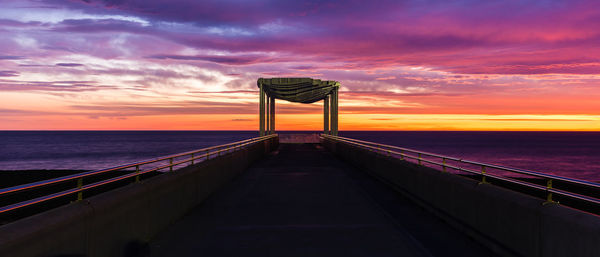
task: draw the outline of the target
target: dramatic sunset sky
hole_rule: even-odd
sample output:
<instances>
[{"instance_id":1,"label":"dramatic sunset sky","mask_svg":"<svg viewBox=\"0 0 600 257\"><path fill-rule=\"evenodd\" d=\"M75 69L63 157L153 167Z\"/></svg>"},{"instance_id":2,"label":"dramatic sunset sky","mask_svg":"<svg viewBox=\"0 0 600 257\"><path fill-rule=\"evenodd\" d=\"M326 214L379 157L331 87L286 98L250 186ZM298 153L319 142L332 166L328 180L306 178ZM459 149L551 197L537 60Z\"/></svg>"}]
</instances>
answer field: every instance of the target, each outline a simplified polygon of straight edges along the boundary
<instances>
[{"instance_id":1,"label":"dramatic sunset sky","mask_svg":"<svg viewBox=\"0 0 600 257\"><path fill-rule=\"evenodd\" d=\"M600 130L600 1L508 0L497 1L467 0L460 1L440 0L347 1L217 0L190 1L172 0L0 0L0 129L124 129L255 130L258 126L258 91L255 81L261 77L307 77L341 81L339 130ZM322 128L322 103L307 105L278 101L277 106L277 128L284 130L316 130Z\"/></svg>"}]
</instances>

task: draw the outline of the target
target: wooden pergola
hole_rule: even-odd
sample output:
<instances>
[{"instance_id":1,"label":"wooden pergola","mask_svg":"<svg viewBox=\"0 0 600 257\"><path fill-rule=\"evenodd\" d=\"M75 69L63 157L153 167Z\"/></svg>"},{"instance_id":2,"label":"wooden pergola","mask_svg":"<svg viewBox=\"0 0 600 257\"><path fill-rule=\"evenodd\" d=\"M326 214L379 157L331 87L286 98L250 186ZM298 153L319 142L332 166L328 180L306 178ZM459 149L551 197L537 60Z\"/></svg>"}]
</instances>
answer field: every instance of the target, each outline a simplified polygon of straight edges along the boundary
<instances>
[{"instance_id":1,"label":"wooden pergola","mask_svg":"<svg viewBox=\"0 0 600 257\"><path fill-rule=\"evenodd\" d=\"M256 83L260 90L259 97L259 126L260 136L262 136L275 133L275 99L280 99L292 102L307 103L311 103L323 100L324 126L323 133L338 136L338 91L341 84L337 81L324 81L319 79L305 78L259 78Z\"/></svg>"}]
</instances>

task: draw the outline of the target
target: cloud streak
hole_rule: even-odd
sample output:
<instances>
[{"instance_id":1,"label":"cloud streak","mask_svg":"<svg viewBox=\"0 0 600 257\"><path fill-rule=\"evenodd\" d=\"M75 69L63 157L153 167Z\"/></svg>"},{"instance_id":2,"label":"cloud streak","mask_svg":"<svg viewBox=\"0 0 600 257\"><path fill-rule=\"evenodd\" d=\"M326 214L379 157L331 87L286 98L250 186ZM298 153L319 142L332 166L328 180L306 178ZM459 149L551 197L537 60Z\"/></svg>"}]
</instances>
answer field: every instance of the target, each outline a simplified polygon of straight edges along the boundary
<instances>
[{"instance_id":1,"label":"cloud streak","mask_svg":"<svg viewBox=\"0 0 600 257\"><path fill-rule=\"evenodd\" d=\"M17 71L4 71L0 70L0 77L12 77L19 76L19 72Z\"/></svg>"}]
</instances>

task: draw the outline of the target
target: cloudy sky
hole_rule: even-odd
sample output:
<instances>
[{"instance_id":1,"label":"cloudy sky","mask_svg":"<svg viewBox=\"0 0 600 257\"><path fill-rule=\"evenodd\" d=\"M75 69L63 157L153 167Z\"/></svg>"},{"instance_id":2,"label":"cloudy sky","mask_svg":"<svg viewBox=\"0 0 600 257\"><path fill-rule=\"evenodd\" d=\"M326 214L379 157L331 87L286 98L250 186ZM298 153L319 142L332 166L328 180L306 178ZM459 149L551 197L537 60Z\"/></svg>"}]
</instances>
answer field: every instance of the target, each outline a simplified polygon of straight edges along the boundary
<instances>
[{"instance_id":1,"label":"cloudy sky","mask_svg":"<svg viewBox=\"0 0 600 257\"><path fill-rule=\"evenodd\" d=\"M509 0L495 1L466 0L460 1L436 0L347 1L215 0L192 1L174 0L0 0L0 129L131 129L256 130L258 125L258 94L255 81L261 77L309 77L340 81L340 130L600 130L600 1ZM277 106L277 129L315 130L322 128L322 103L303 105L278 101Z\"/></svg>"}]
</instances>

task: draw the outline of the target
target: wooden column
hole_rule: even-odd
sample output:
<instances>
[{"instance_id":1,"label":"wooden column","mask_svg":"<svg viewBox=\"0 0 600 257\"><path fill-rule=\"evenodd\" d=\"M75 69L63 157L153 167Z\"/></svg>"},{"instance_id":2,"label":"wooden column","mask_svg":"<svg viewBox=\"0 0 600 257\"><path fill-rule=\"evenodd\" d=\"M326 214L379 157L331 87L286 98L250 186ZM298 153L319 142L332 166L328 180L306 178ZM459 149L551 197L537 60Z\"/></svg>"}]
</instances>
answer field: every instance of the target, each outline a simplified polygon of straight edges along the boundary
<instances>
[{"instance_id":1,"label":"wooden column","mask_svg":"<svg viewBox=\"0 0 600 257\"><path fill-rule=\"evenodd\" d=\"M333 105L331 106L332 110L332 126L331 131L332 129L332 135L337 136L338 134L338 88L335 88L333 91L332 98L334 99L333 101Z\"/></svg>"},{"instance_id":2,"label":"wooden column","mask_svg":"<svg viewBox=\"0 0 600 257\"><path fill-rule=\"evenodd\" d=\"M324 128L323 133L325 134L329 134L329 100L330 96L329 95L325 97L324 100L323 106L324 106L323 110L324 124Z\"/></svg>"},{"instance_id":3,"label":"wooden column","mask_svg":"<svg viewBox=\"0 0 600 257\"><path fill-rule=\"evenodd\" d=\"M264 89L262 84L260 84L259 101L259 136L264 136L265 134L265 98Z\"/></svg>"},{"instance_id":4,"label":"wooden column","mask_svg":"<svg viewBox=\"0 0 600 257\"><path fill-rule=\"evenodd\" d=\"M328 98L329 98L329 103L330 101L329 108L330 112L329 113L330 123L329 121L330 131L330 135L334 135L335 121L335 101L334 103L335 97L335 90L332 90L332 91Z\"/></svg>"},{"instance_id":5,"label":"wooden column","mask_svg":"<svg viewBox=\"0 0 600 257\"><path fill-rule=\"evenodd\" d=\"M270 98L267 94L266 97L266 104L265 109L266 119L265 134L270 134L270 113L269 109L270 105Z\"/></svg>"},{"instance_id":6,"label":"wooden column","mask_svg":"<svg viewBox=\"0 0 600 257\"><path fill-rule=\"evenodd\" d=\"M275 98L271 97L270 104L270 134L275 134Z\"/></svg>"}]
</instances>

